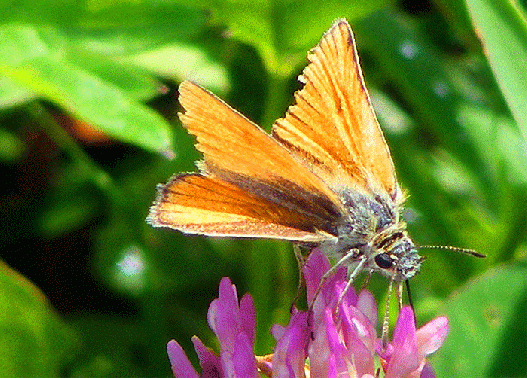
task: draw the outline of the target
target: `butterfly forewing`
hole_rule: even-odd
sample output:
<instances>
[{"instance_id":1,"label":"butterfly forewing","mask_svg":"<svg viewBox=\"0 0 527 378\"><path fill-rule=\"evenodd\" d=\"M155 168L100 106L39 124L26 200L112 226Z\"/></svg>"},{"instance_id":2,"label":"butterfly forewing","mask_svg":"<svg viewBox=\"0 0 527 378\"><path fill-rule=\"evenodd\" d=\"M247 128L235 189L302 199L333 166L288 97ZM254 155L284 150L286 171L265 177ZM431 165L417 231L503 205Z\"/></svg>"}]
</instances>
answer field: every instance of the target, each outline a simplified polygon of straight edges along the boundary
<instances>
[{"instance_id":1,"label":"butterfly forewing","mask_svg":"<svg viewBox=\"0 0 527 378\"><path fill-rule=\"evenodd\" d=\"M184 82L180 87L180 101L186 111L180 114L180 119L189 132L197 137L196 147L204 154L204 159L200 166L204 174L231 183L252 194L279 204L297 212L332 221L340 217L344 210L338 197L327 185L301 162L291 155L287 149L254 124L209 92L190 82Z\"/></svg>"},{"instance_id":2,"label":"butterfly forewing","mask_svg":"<svg viewBox=\"0 0 527 378\"><path fill-rule=\"evenodd\" d=\"M387 146L370 103L359 64L353 35L346 21L342 20L336 23L325 35L319 44L308 55L310 63L303 72L301 79L306 86L295 94L296 104L289 108L285 118L277 120L273 128L273 136L292 152L308 163L310 167L329 187L338 192L347 189L363 192L375 193L382 190L395 200L398 195L398 189L394 169Z\"/></svg>"},{"instance_id":3,"label":"butterfly forewing","mask_svg":"<svg viewBox=\"0 0 527 378\"><path fill-rule=\"evenodd\" d=\"M190 82L183 82L180 87L180 101L186 111L180 114L181 121L188 131L197 137L197 147L204 155L204 160L199 165L203 174L178 176L160 187L158 198L150 210L149 220L152 225L171 227L184 232L220 236L257 237L276 238L313 243L332 238L331 234L336 234L336 224L344 212L342 204L336 194L302 162L293 157L288 150L258 127L209 92Z\"/></svg>"}]
</instances>

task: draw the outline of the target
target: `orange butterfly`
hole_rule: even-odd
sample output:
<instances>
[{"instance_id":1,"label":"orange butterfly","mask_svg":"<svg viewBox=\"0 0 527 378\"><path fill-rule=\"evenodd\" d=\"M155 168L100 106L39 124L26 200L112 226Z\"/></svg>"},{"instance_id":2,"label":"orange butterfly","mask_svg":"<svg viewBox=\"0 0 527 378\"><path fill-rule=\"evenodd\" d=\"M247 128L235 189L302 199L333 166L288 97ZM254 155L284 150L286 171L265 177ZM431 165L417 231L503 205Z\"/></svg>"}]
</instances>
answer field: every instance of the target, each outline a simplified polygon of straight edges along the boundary
<instances>
[{"instance_id":1,"label":"orange butterfly","mask_svg":"<svg viewBox=\"0 0 527 378\"><path fill-rule=\"evenodd\" d=\"M197 138L196 148L204 154L204 160L199 162L200 173L188 173L174 176L167 184L158 186L158 196L150 210L148 222L157 227L168 227L187 233L213 236L254 237L288 240L301 245L317 246L338 260L332 271L343 265L353 268L349 282L361 271L380 272L399 283L408 279L418 272L422 261L399 215L404 198L398 184L389 151L373 110L362 76L353 35L349 25L345 20L338 20L308 55L309 62L299 79L305 86L295 94L296 104L289 108L285 117L275 121L270 135L209 92L190 82L183 82L179 89L181 103L185 111L179 115L184 127Z\"/></svg>"}]
</instances>

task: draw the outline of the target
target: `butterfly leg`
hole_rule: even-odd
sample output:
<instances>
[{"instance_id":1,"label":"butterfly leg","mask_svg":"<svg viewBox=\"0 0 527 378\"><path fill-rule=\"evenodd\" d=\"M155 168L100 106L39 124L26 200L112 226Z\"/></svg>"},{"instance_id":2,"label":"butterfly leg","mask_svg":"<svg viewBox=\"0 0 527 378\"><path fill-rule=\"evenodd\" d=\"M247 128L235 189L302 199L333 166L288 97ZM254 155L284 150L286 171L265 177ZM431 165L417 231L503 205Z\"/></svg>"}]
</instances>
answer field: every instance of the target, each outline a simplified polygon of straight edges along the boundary
<instances>
[{"instance_id":1,"label":"butterfly leg","mask_svg":"<svg viewBox=\"0 0 527 378\"><path fill-rule=\"evenodd\" d=\"M388 344L389 320L389 312L390 302L393 286L394 278L396 277L392 277L390 280L388 288L388 292L386 302L385 314L384 315L382 330L382 336L381 338L383 351L384 349L385 351Z\"/></svg>"},{"instance_id":2,"label":"butterfly leg","mask_svg":"<svg viewBox=\"0 0 527 378\"><path fill-rule=\"evenodd\" d=\"M403 283L401 280L399 283L398 281L397 291L396 293L398 301L398 305L399 311L402 309L403 303Z\"/></svg>"},{"instance_id":3,"label":"butterfly leg","mask_svg":"<svg viewBox=\"0 0 527 378\"><path fill-rule=\"evenodd\" d=\"M384 349L387 345L387 340L389 328L389 312L390 300L394 279L393 276L389 283L388 294L386 303L385 316L384 314L382 333L382 345ZM399 310L401 310L403 305L403 283L401 280L398 284L396 293L398 301ZM410 304L413 312L414 310L413 303L412 303L409 285L408 280L406 280L407 291ZM414 315L414 317L414 323L416 320Z\"/></svg>"},{"instance_id":4,"label":"butterfly leg","mask_svg":"<svg viewBox=\"0 0 527 378\"><path fill-rule=\"evenodd\" d=\"M361 256L359 262L351 274L349 275L347 283L344 289L339 296L339 298L337 304L337 312L340 307L340 305L344 297L352 285L355 279L358 274L362 270L364 265L367 260L366 256Z\"/></svg>"},{"instance_id":5,"label":"butterfly leg","mask_svg":"<svg viewBox=\"0 0 527 378\"><path fill-rule=\"evenodd\" d=\"M357 261L357 256L360 250L356 249L352 249L325 273L322 277L315 293L309 306L309 310L312 310L314 303L324 284L327 279L334 274L337 270L353 261ZM356 273L357 267L352 274L357 275L358 271Z\"/></svg>"}]
</instances>

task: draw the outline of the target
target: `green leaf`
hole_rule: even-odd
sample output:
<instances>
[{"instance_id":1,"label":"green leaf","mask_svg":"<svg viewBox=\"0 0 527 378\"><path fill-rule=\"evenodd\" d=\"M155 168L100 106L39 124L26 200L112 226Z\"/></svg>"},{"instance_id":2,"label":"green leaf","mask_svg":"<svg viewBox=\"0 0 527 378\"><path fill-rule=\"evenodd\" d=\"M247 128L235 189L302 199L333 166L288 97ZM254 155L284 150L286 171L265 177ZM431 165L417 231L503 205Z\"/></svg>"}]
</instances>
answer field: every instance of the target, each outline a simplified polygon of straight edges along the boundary
<instances>
[{"instance_id":1,"label":"green leaf","mask_svg":"<svg viewBox=\"0 0 527 378\"><path fill-rule=\"evenodd\" d=\"M527 21L525 15L516 3L510 0L499 1L489 0L467 0L468 8L477 32L482 42L486 54L499 86L514 118L523 135L523 139L527 141L527 108L526 104L527 94L527 68L525 62L527 62Z\"/></svg>"},{"instance_id":2,"label":"green leaf","mask_svg":"<svg viewBox=\"0 0 527 378\"><path fill-rule=\"evenodd\" d=\"M0 109L10 108L26 103L31 100L32 100L36 97L30 90L6 77L0 77Z\"/></svg>"},{"instance_id":3,"label":"green leaf","mask_svg":"<svg viewBox=\"0 0 527 378\"><path fill-rule=\"evenodd\" d=\"M177 81L191 80L216 93L225 93L229 87L229 81L227 68L207 54L202 47L188 44L173 43L168 46L134 55L124 58L125 61L130 62L137 66L140 66L163 77L173 79Z\"/></svg>"},{"instance_id":4,"label":"green leaf","mask_svg":"<svg viewBox=\"0 0 527 378\"><path fill-rule=\"evenodd\" d=\"M290 75L305 58L306 52L316 44L325 30L328 30L334 20L338 18L346 17L350 20L361 17L387 4L382 1L361 1L353 2L338 0L324 1L320 0L308 2L296 0L277 0L209 1L205 0L199 3L212 9L214 14L219 21L226 24L233 37L255 47L259 52L269 72L275 75L286 77Z\"/></svg>"},{"instance_id":5,"label":"green leaf","mask_svg":"<svg viewBox=\"0 0 527 378\"><path fill-rule=\"evenodd\" d=\"M440 377L524 377L527 370L527 349L524 344L527 339L527 327L525 321L527 310L527 266L523 263L496 268L468 285L445 303L444 312L449 319L450 331L444 346L439 350L433 365Z\"/></svg>"},{"instance_id":6,"label":"green leaf","mask_svg":"<svg viewBox=\"0 0 527 378\"><path fill-rule=\"evenodd\" d=\"M35 93L56 104L79 119L120 140L134 144L153 151L162 151L170 154L172 150L172 133L170 125L157 113L129 96L128 93L115 85L67 60L63 55L62 42L59 37L46 33L41 36L38 30L26 26L16 25L7 25L0 28L0 54L3 62L0 66L0 73ZM92 66L93 71L101 71L101 65L98 67Z\"/></svg>"},{"instance_id":7,"label":"green leaf","mask_svg":"<svg viewBox=\"0 0 527 378\"><path fill-rule=\"evenodd\" d=\"M57 315L53 310L40 290L22 276L0 261L0 365L2 369L2 375L8 377L58 377L64 365L70 358L78 343L76 336Z\"/></svg>"},{"instance_id":8,"label":"green leaf","mask_svg":"<svg viewBox=\"0 0 527 378\"><path fill-rule=\"evenodd\" d=\"M473 46L477 46L479 42L473 32L470 18L466 3L464 1L454 0L437 0L433 3L448 21L449 27L452 27L455 31L456 35L466 44Z\"/></svg>"},{"instance_id":9,"label":"green leaf","mask_svg":"<svg viewBox=\"0 0 527 378\"><path fill-rule=\"evenodd\" d=\"M527 184L527 163L526 144L517 131L510 127L504 127L499 130L497 144L502 152L503 158L507 165L509 172L510 181L520 184L525 185Z\"/></svg>"},{"instance_id":10,"label":"green leaf","mask_svg":"<svg viewBox=\"0 0 527 378\"><path fill-rule=\"evenodd\" d=\"M66 59L77 67L98 78L102 81L116 87L132 99L139 101L146 101L158 95L164 90L164 86L150 73L143 69L134 65L125 62L117 61L101 54L95 54L86 50L72 49L67 52Z\"/></svg>"},{"instance_id":11,"label":"green leaf","mask_svg":"<svg viewBox=\"0 0 527 378\"><path fill-rule=\"evenodd\" d=\"M185 3L181 4L170 1L153 1L149 0L85 2L75 0L58 2L54 0L43 0L39 1L19 3L14 12L10 3L3 10L0 4L1 18L0 23L16 22L60 30L66 38L77 46L95 52L114 55L124 55L158 47L176 40L181 41L193 36L201 31L206 21L206 14L200 10Z\"/></svg>"},{"instance_id":12,"label":"green leaf","mask_svg":"<svg viewBox=\"0 0 527 378\"><path fill-rule=\"evenodd\" d=\"M479 151L479 155L487 162L486 166L497 172L501 163L505 163L507 178L509 182L525 185L527 182L527 155L525 152L525 146L518 132L512 119L496 113L486 108L465 105L460 107L459 112L459 120L466 125L466 128Z\"/></svg>"},{"instance_id":13,"label":"green leaf","mask_svg":"<svg viewBox=\"0 0 527 378\"><path fill-rule=\"evenodd\" d=\"M83 335L83 350L82 359L77 360L73 367L71 376L76 377L110 378L115 377L143 377L147 374L139 369L137 361L145 351L144 343L148 338L139 322L131 317L126 318L113 315L94 314L90 313L71 319L72 327L79 333ZM156 374L160 376L169 376L160 370ZM169 365L164 369L169 371Z\"/></svg>"},{"instance_id":14,"label":"green leaf","mask_svg":"<svg viewBox=\"0 0 527 378\"><path fill-rule=\"evenodd\" d=\"M79 228L86 224L97 215L98 205L97 201L88 193L64 193L63 191L62 196L58 195L52 196L44 208L41 216L38 222L38 230L43 237L50 239L60 236Z\"/></svg>"}]
</instances>

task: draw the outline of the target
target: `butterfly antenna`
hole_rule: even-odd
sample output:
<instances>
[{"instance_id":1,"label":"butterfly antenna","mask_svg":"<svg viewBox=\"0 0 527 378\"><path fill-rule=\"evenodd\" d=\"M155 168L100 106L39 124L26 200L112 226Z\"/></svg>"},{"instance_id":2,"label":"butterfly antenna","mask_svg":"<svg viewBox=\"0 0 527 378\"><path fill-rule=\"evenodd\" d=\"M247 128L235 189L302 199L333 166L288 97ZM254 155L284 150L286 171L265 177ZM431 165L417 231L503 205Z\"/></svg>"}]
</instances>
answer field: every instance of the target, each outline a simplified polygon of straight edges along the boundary
<instances>
[{"instance_id":1,"label":"butterfly antenna","mask_svg":"<svg viewBox=\"0 0 527 378\"><path fill-rule=\"evenodd\" d=\"M424 246L420 246L417 248L422 249L440 249L453 251L459 253L468 255L479 258L484 258L487 256L472 249L460 248L458 247L448 246L426 245Z\"/></svg>"}]
</instances>

